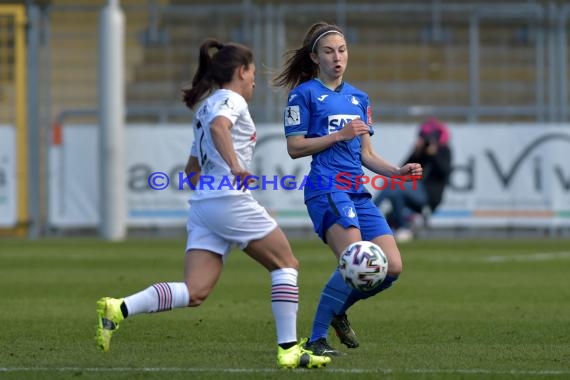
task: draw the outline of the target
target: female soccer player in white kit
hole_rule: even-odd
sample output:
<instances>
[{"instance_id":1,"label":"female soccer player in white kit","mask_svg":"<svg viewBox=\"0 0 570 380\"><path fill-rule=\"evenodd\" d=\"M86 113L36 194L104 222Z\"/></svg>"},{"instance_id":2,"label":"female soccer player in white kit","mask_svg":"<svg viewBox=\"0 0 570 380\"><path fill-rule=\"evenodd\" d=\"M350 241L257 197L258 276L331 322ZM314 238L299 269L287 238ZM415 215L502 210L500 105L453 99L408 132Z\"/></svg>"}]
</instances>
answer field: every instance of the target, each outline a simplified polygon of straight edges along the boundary
<instances>
[{"instance_id":1,"label":"female soccer player in white kit","mask_svg":"<svg viewBox=\"0 0 570 380\"><path fill-rule=\"evenodd\" d=\"M185 269L185 281L157 283L135 294L122 298L103 297L97 301L98 323L96 338L99 349L109 351L111 337L123 319L138 314L166 311L175 308L200 306L211 292L220 276L225 259L234 244L267 269L271 276L271 303L277 331L277 365L286 368L307 367L311 368L322 367L331 361L329 357L314 355L297 342L296 322L298 306L298 263L283 232L266 210L255 200L243 182L251 174L248 169L252 160L256 137L256 130L248 109L247 101L253 99L255 68L252 51L243 45L232 43L223 44L214 39L207 39L200 47L199 65L190 89L184 90L184 101L190 109L200 103L193 125L195 138L185 172L196 189L191 199L187 227L188 236L186 246ZM215 180L206 185L199 182L200 174ZM218 50L210 57L209 51L213 48Z\"/></svg>"}]
</instances>

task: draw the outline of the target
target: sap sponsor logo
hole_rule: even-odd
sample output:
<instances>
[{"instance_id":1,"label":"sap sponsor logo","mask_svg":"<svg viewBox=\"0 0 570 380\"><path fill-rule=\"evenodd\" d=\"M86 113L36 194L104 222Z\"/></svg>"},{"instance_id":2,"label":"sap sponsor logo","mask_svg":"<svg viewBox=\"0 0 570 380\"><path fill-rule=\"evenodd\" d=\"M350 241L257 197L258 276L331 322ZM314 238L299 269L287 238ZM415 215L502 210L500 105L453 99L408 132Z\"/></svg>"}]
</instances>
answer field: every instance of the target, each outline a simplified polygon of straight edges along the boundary
<instances>
[{"instance_id":1,"label":"sap sponsor logo","mask_svg":"<svg viewBox=\"0 0 570 380\"><path fill-rule=\"evenodd\" d=\"M359 115L348 115L343 114L339 115L329 115L328 120L328 134L332 134L337 132L343 128L349 123L353 120L359 117Z\"/></svg>"}]
</instances>

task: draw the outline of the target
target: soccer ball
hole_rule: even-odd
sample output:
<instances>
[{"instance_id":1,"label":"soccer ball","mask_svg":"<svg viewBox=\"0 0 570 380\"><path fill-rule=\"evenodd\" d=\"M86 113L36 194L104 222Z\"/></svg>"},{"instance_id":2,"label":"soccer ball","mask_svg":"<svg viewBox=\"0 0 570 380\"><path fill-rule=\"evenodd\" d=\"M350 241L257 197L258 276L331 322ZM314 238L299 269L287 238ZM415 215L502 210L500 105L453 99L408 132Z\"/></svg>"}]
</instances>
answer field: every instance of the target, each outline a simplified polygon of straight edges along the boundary
<instances>
[{"instance_id":1,"label":"soccer ball","mask_svg":"<svg viewBox=\"0 0 570 380\"><path fill-rule=\"evenodd\" d=\"M378 245L368 241L361 241L350 244L341 255L339 262L339 270L346 283L352 288L364 292L372 290L380 284L385 278L387 273L388 263L387 257Z\"/></svg>"}]
</instances>

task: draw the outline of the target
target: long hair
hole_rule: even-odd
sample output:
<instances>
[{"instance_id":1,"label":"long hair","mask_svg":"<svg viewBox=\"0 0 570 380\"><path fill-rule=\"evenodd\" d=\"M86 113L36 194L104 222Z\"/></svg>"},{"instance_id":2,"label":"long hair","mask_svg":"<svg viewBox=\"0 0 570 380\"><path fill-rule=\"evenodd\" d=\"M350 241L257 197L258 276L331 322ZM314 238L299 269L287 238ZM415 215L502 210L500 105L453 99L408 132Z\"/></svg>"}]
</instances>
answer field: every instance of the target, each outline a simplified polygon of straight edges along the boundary
<instances>
[{"instance_id":1,"label":"long hair","mask_svg":"<svg viewBox=\"0 0 570 380\"><path fill-rule=\"evenodd\" d=\"M231 81L236 68L242 66L248 67L253 61L253 54L250 48L237 43L228 43L224 44L213 38L207 38L200 47L199 60L198 67L190 86L182 89L183 95L183 101L187 107L191 109L206 96L210 94L215 87L221 88L225 84ZM218 49L211 57L209 51L213 48Z\"/></svg>"},{"instance_id":2,"label":"long hair","mask_svg":"<svg viewBox=\"0 0 570 380\"><path fill-rule=\"evenodd\" d=\"M313 62L310 57L310 53L317 51L319 39L329 32L334 32L343 35L342 29L336 25L322 21L312 24L305 34L301 47L287 51L284 55L285 61L282 71L273 78L273 85L279 87L285 87L290 90L302 83L318 76L319 70L318 65Z\"/></svg>"}]
</instances>

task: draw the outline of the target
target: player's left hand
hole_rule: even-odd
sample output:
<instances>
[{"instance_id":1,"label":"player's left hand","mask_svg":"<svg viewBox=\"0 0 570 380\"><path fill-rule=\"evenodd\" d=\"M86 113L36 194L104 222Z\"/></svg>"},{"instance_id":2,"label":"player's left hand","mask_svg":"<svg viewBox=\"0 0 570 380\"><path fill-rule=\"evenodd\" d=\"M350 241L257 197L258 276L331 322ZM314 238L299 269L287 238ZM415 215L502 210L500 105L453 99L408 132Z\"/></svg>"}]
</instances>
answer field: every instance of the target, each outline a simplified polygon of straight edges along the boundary
<instances>
[{"instance_id":1,"label":"player's left hand","mask_svg":"<svg viewBox=\"0 0 570 380\"><path fill-rule=\"evenodd\" d=\"M422 177L423 173L423 169L420 163L408 163L400 168L400 175L405 176Z\"/></svg>"}]
</instances>

